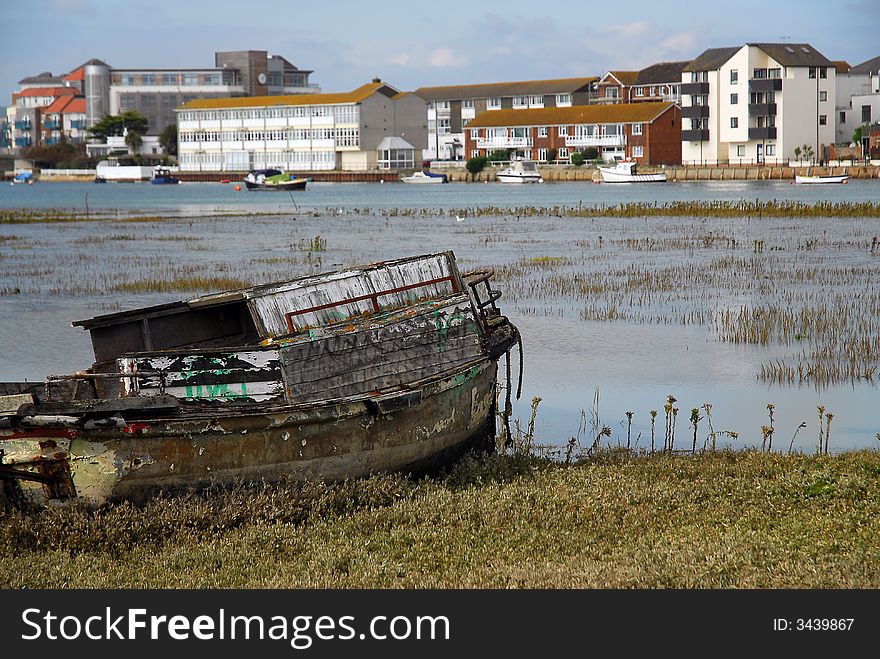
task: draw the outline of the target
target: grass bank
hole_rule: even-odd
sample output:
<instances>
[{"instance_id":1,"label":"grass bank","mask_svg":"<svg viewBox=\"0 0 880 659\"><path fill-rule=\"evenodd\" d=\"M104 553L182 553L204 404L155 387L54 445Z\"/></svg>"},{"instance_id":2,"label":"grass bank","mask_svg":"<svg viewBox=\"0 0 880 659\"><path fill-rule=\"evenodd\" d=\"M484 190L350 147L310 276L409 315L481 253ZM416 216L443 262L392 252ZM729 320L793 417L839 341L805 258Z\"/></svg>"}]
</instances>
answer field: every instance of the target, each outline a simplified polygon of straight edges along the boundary
<instances>
[{"instance_id":1,"label":"grass bank","mask_svg":"<svg viewBox=\"0 0 880 659\"><path fill-rule=\"evenodd\" d=\"M0 584L14 588L303 588L570 588L880 588L880 452L870 451L828 456L742 452L637 456L607 450L569 465L521 455L466 459L444 476L416 481L390 476L332 486L269 487L153 501L141 510L126 504L91 511L79 508L0 512Z\"/></svg>"}]
</instances>

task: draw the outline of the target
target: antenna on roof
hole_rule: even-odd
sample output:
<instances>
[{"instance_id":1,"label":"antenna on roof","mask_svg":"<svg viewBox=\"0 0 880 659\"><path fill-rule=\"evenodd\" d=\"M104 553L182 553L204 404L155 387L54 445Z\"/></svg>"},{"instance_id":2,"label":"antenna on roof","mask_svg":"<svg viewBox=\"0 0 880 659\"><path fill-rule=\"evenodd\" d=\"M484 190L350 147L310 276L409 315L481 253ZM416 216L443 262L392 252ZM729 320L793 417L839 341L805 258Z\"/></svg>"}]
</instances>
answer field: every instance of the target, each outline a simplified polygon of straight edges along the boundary
<instances>
[{"instance_id":1,"label":"antenna on roof","mask_svg":"<svg viewBox=\"0 0 880 659\"><path fill-rule=\"evenodd\" d=\"M791 36L779 36L780 40L785 43L786 42L790 41Z\"/></svg>"}]
</instances>

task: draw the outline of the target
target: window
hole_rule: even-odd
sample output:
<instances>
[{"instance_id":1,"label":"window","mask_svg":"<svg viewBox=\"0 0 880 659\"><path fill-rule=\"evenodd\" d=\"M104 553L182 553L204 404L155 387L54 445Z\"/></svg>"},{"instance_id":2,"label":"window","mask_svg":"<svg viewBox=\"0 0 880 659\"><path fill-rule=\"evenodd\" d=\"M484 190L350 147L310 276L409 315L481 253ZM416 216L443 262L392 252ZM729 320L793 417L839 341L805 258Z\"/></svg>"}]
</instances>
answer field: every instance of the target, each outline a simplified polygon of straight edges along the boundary
<instances>
[{"instance_id":1,"label":"window","mask_svg":"<svg viewBox=\"0 0 880 659\"><path fill-rule=\"evenodd\" d=\"M545 148L539 148L538 151L538 160L544 163L547 159L547 149Z\"/></svg>"},{"instance_id":2,"label":"window","mask_svg":"<svg viewBox=\"0 0 880 659\"><path fill-rule=\"evenodd\" d=\"M471 129L471 138L474 139L479 139L479 133L480 133L479 129Z\"/></svg>"},{"instance_id":3,"label":"window","mask_svg":"<svg viewBox=\"0 0 880 659\"><path fill-rule=\"evenodd\" d=\"M738 118L736 117L731 117L730 122L730 127L733 128L738 128Z\"/></svg>"},{"instance_id":4,"label":"window","mask_svg":"<svg viewBox=\"0 0 880 659\"><path fill-rule=\"evenodd\" d=\"M568 135L568 127L566 126L559 126L557 129L557 135L561 137L564 137Z\"/></svg>"},{"instance_id":5,"label":"window","mask_svg":"<svg viewBox=\"0 0 880 659\"><path fill-rule=\"evenodd\" d=\"M763 79L767 78L767 68L755 68L753 71L753 79ZM810 76L813 77L815 76Z\"/></svg>"},{"instance_id":6,"label":"window","mask_svg":"<svg viewBox=\"0 0 880 659\"><path fill-rule=\"evenodd\" d=\"M570 93L565 93L561 94L556 94L556 106L566 106L571 105L572 99Z\"/></svg>"},{"instance_id":7,"label":"window","mask_svg":"<svg viewBox=\"0 0 880 659\"><path fill-rule=\"evenodd\" d=\"M827 99L827 91L820 91L819 94L819 101L823 102L828 100Z\"/></svg>"},{"instance_id":8,"label":"window","mask_svg":"<svg viewBox=\"0 0 880 659\"><path fill-rule=\"evenodd\" d=\"M816 68L814 67L810 67L809 70L808 75L810 79L815 79L816 77Z\"/></svg>"},{"instance_id":9,"label":"window","mask_svg":"<svg viewBox=\"0 0 880 659\"><path fill-rule=\"evenodd\" d=\"M652 86L650 89L650 96L652 96L652 97L657 95L656 90L656 86Z\"/></svg>"},{"instance_id":10,"label":"window","mask_svg":"<svg viewBox=\"0 0 880 659\"><path fill-rule=\"evenodd\" d=\"M522 108L527 107L527 96L514 96L512 104L514 108Z\"/></svg>"},{"instance_id":11,"label":"window","mask_svg":"<svg viewBox=\"0 0 880 659\"><path fill-rule=\"evenodd\" d=\"M846 112L842 110L839 114L839 123L841 124L845 124L846 122Z\"/></svg>"},{"instance_id":12,"label":"window","mask_svg":"<svg viewBox=\"0 0 880 659\"><path fill-rule=\"evenodd\" d=\"M471 157L479 157L480 154L479 150L475 149L471 151Z\"/></svg>"},{"instance_id":13,"label":"window","mask_svg":"<svg viewBox=\"0 0 880 659\"><path fill-rule=\"evenodd\" d=\"M461 102L461 106L463 109L466 108L474 108L474 101L471 99L467 100L462 100Z\"/></svg>"},{"instance_id":14,"label":"window","mask_svg":"<svg viewBox=\"0 0 880 659\"><path fill-rule=\"evenodd\" d=\"M534 95L528 97L528 103L530 107L544 107L544 97L541 95Z\"/></svg>"},{"instance_id":15,"label":"window","mask_svg":"<svg viewBox=\"0 0 880 659\"><path fill-rule=\"evenodd\" d=\"M775 156L775 145L773 144L767 144L765 147L765 155L770 156Z\"/></svg>"},{"instance_id":16,"label":"window","mask_svg":"<svg viewBox=\"0 0 880 659\"><path fill-rule=\"evenodd\" d=\"M637 146L633 146L632 151L632 156L636 158L638 158L643 157L644 153L643 152L643 146L639 145Z\"/></svg>"},{"instance_id":17,"label":"window","mask_svg":"<svg viewBox=\"0 0 880 659\"><path fill-rule=\"evenodd\" d=\"M567 148L560 148L558 151L558 158L561 159L567 159L569 155L568 150Z\"/></svg>"},{"instance_id":18,"label":"window","mask_svg":"<svg viewBox=\"0 0 880 659\"><path fill-rule=\"evenodd\" d=\"M738 70L736 69L731 69L730 72L730 83L733 84L737 84L738 82Z\"/></svg>"},{"instance_id":19,"label":"window","mask_svg":"<svg viewBox=\"0 0 880 659\"><path fill-rule=\"evenodd\" d=\"M636 95L637 97L641 97L644 96L644 88L640 86L636 88Z\"/></svg>"},{"instance_id":20,"label":"window","mask_svg":"<svg viewBox=\"0 0 880 659\"><path fill-rule=\"evenodd\" d=\"M826 67L822 67L820 68L819 69L819 77L823 79L827 78L827 69Z\"/></svg>"},{"instance_id":21,"label":"window","mask_svg":"<svg viewBox=\"0 0 880 659\"><path fill-rule=\"evenodd\" d=\"M487 110L501 109L501 98L488 98L487 101Z\"/></svg>"},{"instance_id":22,"label":"window","mask_svg":"<svg viewBox=\"0 0 880 659\"><path fill-rule=\"evenodd\" d=\"M538 129L537 133L538 137L548 137L548 127L546 126L539 126Z\"/></svg>"},{"instance_id":23,"label":"window","mask_svg":"<svg viewBox=\"0 0 880 659\"><path fill-rule=\"evenodd\" d=\"M632 134L635 135L642 135L643 131L643 124L639 123L637 123L632 125Z\"/></svg>"},{"instance_id":24,"label":"window","mask_svg":"<svg viewBox=\"0 0 880 659\"><path fill-rule=\"evenodd\" d=\"M730 96L730 105L734 105L738 104L738 94L736 93L731 93Z\"/></svg>"},{"instance_id":25,"label":"window","mask_svg":"<svg viewBox=\"0 0 880 659\"><path fill-rule=\"evenodd\" d=\"M745 145L737 145L736 153L738 157L744 157L745 155L745 149L746 149Z\"/></svg>"},{"instance_id":26,"label":"window","mask_svg":"<svg viewBox=\"0 0 880 659\"><path fill-rule=\"evenodd\" d=\"M861 113L862 123L870 123L872 119L871 118L871 105L861 105Z\"/></svg>"},{"instance_id":27,"label":"window","mask_svg":"<svg viewBox=\"0 0 880 659\"><path fill-rule=\"evenodd\" d=\"M827 115L819 115L819 125L827 125Z\"/></svg>"},{"instance_id":28,"label":"window","mask_svg":"<svg viewBox=\"0 0 880 659\"><path fill-rule=\"evenodd\" d=\"M616 87L606 87L605 94L605 98L619 98L619 89Z\"/></svg>"}]
</instances>

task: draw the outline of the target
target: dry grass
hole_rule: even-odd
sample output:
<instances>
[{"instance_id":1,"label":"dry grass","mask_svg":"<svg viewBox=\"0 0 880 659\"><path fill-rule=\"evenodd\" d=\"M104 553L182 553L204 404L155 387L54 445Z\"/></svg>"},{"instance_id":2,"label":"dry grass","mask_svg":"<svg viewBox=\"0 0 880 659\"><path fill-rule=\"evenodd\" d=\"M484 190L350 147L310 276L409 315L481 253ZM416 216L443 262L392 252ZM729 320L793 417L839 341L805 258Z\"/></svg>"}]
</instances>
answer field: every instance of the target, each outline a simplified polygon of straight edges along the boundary
<instances>
[{"instance_id":1,"label":"dry grass","mask_svg":"<svg viewBox=\"0 0 880 659\"><path fill-rule=\"evenodd\" d=\"M466 459L444 478L414 482L398 477L385 477L333 486L267 487L155 501L142 510L125 504L92 512L79 508L7 513L0 526L0 583L12 588L229 587L411 588L415 587L546 588L880 588L880 453L850 453L834 457L750 452L636 456L604 451L571 466L521 456Z\"/></svg>"}]
</instances>

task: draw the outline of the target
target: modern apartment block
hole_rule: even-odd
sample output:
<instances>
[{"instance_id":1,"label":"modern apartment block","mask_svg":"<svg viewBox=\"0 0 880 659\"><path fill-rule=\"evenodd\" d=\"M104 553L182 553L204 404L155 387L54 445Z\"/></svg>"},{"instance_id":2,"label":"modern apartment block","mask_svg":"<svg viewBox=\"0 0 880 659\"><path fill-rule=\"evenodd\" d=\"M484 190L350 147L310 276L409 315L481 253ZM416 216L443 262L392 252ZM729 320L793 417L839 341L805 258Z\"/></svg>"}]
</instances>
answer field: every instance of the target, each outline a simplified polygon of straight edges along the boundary
<instances>
[{"instance_id":1,"label":"modern apartment block","mask_svg":"<svg viewBox=\"0 0 880 659\"><path fill-rule=\"evenodd\" d=\"M427 101L428 138L425 153L426 158L444 160L460 160L466 158L464 132L466 124L483 112L492 110L565 107L588 104L595 96L598 77L573 78L434 87L422 87L413 92Z\"/></svg>"},{"instance_id":2,"label":"modern apartment block","mask_svg":"<svg viewBox=\"0 0 880 659\"><path fill-rule=\"evenodd\" d=\"M837 73L837 104L836 139L837 143L846 143L851 141L856 129L880 120L880 56L872 59ZM862 134L863 146L867 152L867 134Z\"/></svg>"},{"instance_id":3,"label":"modern apartment block","mask_svg":"<svg viewBox=\"0 0 880 659\"><path fill-rule=\"evenodd\" d=\"M372 169L407 169L421 163L423 147L427 139L424 99L412 93L403 93L378 79L347 93L220 98L192 100L178 110L178 158L181 171L243 171L266 168L300 171L334 170L357 171Z\"/></svg>"},{"instance_id":4,"label":"modern apartment block","mask_svg":"<svg viewBox=\"0 0 880 659\"><path fill-rule=\"evenodd\" d=\"M795 150L811 149L815 160L823 160L824 148L835 142L836 70L834 64L808 44L780 43L765 43L707 50L682 70L682 161L686 164L743 163L785 163L795 158Z\"/></svg>"},{"instance_id":5,"label":"modern apartment block","mask_svg":"<svg viewBox=\"0 0 880 659\"><path fill-rule=\"evenodd\" d=\"M632 159L643 164L680 164L680 109L674 103L633 103L629 104L605 104L537 109L512 109L483 113L468 124L465 137L468 157L483 156L498 150L510 150L512 158L522 158L545 162L552 150L556 149L556 162L568 162L573 153L594 146L604 160Z\"/></svg>"},{"instance_id":6,"label":"modern apartment block","mask_svg":"<svg viewBox=\"0 0 880 659\"><path fill-rule=\"evenodd\" d=\"M175 108L195 99L284 94L313 94L321 92L319 88L309 82L310 70L299 69L282 57L258 50L215 52L215 68L154 68L116 69L100 59L91 59L64 76L54 76L49 72L20 80L18 90L12 96L16 112L10 139L16 148L66 139L74 142L86 137L85 129L94 125L106 115L117 115L134 110L148 119L148 136L158 136L167 126L176 123ZM60 100L74 95L83 101L60 104Z\"/></svg>"}]
</instances>

